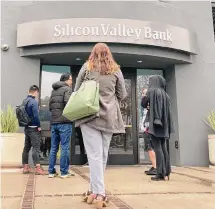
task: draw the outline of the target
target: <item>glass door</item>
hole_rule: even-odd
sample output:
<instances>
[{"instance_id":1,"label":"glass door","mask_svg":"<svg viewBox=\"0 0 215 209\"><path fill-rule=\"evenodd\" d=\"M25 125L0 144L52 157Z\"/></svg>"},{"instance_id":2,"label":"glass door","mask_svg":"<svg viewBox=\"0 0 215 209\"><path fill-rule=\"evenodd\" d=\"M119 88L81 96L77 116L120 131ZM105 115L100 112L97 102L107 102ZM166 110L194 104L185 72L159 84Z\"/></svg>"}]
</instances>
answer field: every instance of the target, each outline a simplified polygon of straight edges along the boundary
<instances>
[{"instance_id":1,"label":"glass door","mask_svg":"<svg viewBox=\"0 0 215 209\"><path fill-rule=\"evenodd\" d=\"M111 141L109 153L108 164L115 165L122 165L135 164L137 160L135 156L137 156L137 152L136 145L137 143L136 138L136 112L135 103L136 99L135 97L136 93L135 84L135 75L136 74L132 75L134 71L130 68L126 68L128 69L122 69L123 74L124 76L126 89L127 91L127 97L120 103L120 107L124 123L125 130L125 134L115 135L112 137L112 141Z\"/></svg>"},{"instance_id":2,"label":"glass door","mask_svg":"<svg viewBox=\"0 0 215 209\"><path fill-rule=\"evenodd\" d=\"M147 112L147 110L142 108L141 106L142 92L144 88L148 88L149 78L152 75L162 75L163 77L163 72L162 70L144 69L137 69L137 80L136 84L137 94L137 112L138 130L138 138L139 138L138 142L139 159L139 163L142 164L146 164L150 163L148 154L147 150L147 146L145 146L145 141L143 137L144 135L143 136L142 124L145 116Z\"/></svg>"},{"instance_id":3,"label":"glass door","mask_svg":"<svg viewBox=\"0 0 215 209\"><path fill-rule=\"evenodd\" d=\"M126 88L127 92L127 97L121 102L120 106L124 123L126 134L114 135L111 142L110 147L108 160L108 164L113 165L123 165L133 164L137 163L137 144L138 144L137 140L136 132L137 134L136 127L137 127L136 120L136 110L135 106L136 96L136 89L135 80L136 76L134 73L136 73L136 69L127 69L121 69L124 75ZM87 158L83 142L82 134L80 129L74 127L73 130L72 142L71 159L72 164L78 165L82 165L87 162ZM76 66L77 72L73 76L74 85L75 85L75 81L77 77L80 67ZM128 71L132 72L134 75L126 73ZM74 67L72 66L72 70L74 73Z\"/></svg>"}]
</instances>

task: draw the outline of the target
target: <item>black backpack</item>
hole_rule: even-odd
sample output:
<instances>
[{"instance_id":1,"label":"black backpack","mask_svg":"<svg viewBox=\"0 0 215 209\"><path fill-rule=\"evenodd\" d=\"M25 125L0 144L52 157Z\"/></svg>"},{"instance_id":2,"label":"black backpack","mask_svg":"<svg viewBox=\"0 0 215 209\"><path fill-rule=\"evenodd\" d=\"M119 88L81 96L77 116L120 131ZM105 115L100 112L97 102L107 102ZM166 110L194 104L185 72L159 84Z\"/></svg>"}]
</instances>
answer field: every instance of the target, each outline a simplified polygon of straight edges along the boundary
<instances>
[{"instance_id":1,"label":"black backpack","mask_svg":"<svg viewBox=\"0 0 215 209\"><path fill-rule=\"evenodd\" d=\"M28 115L26 111L26 107L28 103L32 98L26 98L20 106L16 106L16 114L18 121L20 127L24 127L29 125L31 121L31 119Z\"/></svg>"}]
</instances>

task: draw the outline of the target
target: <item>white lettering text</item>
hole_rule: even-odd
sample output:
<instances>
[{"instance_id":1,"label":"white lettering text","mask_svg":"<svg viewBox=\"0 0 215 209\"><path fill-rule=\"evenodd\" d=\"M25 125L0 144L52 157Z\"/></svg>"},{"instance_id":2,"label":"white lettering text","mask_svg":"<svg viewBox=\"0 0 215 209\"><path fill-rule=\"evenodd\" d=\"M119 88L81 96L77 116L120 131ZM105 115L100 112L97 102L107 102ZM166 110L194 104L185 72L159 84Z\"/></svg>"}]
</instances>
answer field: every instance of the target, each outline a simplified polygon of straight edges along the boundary
<instances>
[{"instance_id":1,"label":"white lettering text","mask_svg":"<svg viewBox=\"0 0 215 209\"><path fill-rule=\"evenodd\" d=\"M102 24L95 26L78 26L74 27L69 24L59 25L55 25L54 28L54 37L67 36L98 36L117 37L116 41L119 40L123 40L123 38L125 38L130 42L139 40L141 41L144 39L151 39L160 41L171 42L172 44L172 33L167 29L163 31L155 30L154 29L150 27L136 28L128 27L124 24L120 24L114 25L106 24Z\"/></svg>"}]
</instances>

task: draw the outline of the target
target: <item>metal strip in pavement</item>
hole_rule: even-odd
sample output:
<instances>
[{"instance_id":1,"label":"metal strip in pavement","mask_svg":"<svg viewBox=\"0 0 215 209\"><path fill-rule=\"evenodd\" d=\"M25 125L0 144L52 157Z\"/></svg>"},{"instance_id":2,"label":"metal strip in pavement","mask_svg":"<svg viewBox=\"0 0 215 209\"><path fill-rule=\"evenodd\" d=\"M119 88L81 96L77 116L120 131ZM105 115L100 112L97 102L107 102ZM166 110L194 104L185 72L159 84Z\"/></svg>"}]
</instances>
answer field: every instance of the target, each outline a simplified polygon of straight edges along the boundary
<instances>
[{"instance_id":1,"label":"metal strip in pavement","mask_svg":"<svg viewBox=\"0 0 215 209\"><path fill-rule=\"evenodd\" d=\"M20 209L34 209L34 202L35 190L34 192L35 186L35 179L36 181L35 174L33 173L31 174L29 174L26 186L24 192L21 202Z\"/></svg>"}]
</instances>

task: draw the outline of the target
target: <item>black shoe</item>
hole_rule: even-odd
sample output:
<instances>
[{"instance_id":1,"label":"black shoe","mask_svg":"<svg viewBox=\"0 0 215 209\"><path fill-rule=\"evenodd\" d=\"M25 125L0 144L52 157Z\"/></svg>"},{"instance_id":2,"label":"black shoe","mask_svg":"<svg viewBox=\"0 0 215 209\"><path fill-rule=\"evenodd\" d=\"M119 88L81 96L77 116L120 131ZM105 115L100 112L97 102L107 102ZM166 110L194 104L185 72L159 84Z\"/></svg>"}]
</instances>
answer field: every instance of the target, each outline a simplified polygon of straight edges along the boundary
<instances>
[{"instance_id":1,"label":"black shoe","mask_svg":"<svg viewBox=\"0 0 215 209\"><path fill-rule=\"evenodd\" d=\"M153 167L147 171L145 171L145 174L148 175L156 175L157 173L157 169Z\"/></svg>"},{"instance_id":2,"label":"black shoe","mask_svg":"<svg viewBox=\"0 0 215 209\"><path fill-rule=\"evenodd\" d=\"M164 177L160 175L155 175L157 176L151 177L152 182L153 181L165 181L165 177Z\"/></svg>"}]
</instances>

